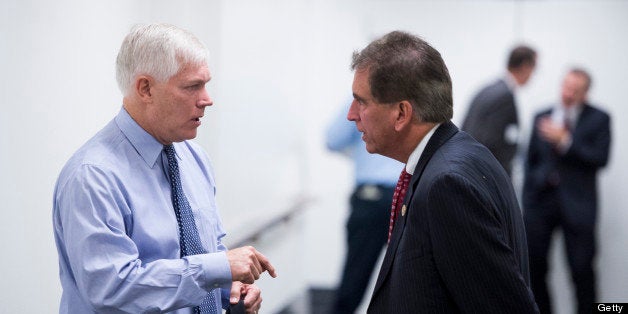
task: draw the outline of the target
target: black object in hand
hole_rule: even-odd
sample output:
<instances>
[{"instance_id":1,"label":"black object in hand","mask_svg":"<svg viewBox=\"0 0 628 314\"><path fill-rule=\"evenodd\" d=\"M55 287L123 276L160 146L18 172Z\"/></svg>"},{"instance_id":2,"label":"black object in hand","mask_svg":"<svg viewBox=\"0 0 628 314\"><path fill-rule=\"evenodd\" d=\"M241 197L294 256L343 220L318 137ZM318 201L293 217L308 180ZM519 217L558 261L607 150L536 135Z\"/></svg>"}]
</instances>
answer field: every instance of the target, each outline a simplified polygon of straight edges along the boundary
<instances>
[{"instance_id":1,"label":"black object in hand","mask_svg":"<svg viewBox=\"0 0 628 314\"><path fill-rule=\"evenodd\" d=\"M226 314L245 314L245 308L243 300L241 298L237 304L230 304L230 307L227 309Z\"/></svg>"}]
</instances>

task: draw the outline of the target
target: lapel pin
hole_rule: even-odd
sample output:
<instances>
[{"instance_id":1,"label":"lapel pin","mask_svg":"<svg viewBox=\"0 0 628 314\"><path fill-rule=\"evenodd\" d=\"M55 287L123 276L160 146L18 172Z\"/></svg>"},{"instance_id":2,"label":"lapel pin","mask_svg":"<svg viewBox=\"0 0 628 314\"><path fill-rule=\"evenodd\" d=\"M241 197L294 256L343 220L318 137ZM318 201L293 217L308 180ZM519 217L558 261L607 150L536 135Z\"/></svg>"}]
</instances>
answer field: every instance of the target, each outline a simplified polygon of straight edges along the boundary
<instances>
[{"instance_id":1,"label":"lapel pin","mask_svg":"<svg viewBox=\"0 0 628 314\"><path fill-rule=\"evenodd\" d=\"M403 204L401 212L402 216L405 216L407 209L405 204Z\"/></svg>"}]
</instances>

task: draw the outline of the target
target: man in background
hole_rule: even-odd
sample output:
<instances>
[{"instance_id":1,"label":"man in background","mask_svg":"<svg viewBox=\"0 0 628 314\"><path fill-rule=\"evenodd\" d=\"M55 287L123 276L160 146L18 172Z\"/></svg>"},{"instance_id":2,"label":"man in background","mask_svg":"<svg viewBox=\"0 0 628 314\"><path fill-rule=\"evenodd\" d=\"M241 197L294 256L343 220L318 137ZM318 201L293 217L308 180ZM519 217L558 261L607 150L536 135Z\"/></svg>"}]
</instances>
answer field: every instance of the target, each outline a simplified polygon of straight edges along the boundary
<instances>
[{"instance_id":1,"label":"man in background","mask_svg":"<svg viewBox=\"0 0 628 314\"><path fill-rule=\"evenodd\" d=\"M536 64L536 52L530 47L521 45L514 48L510 53L507 64L507 70L503 77L480 90L471 103L461 129L470 134L479 142L485 145L493 154L505 169L509 175L512 175L512 162L517 150L519 134L519 122L515 98L516 89L528 83Z\"/></svg>"},{"instance_id":2,"label":"man in background","mask_svg":"<svg viewBox=\"0 0 628 314\"><path fill-rule=\"evenodd\" d=\"M353 85L354 98L346 118L355 122L369 153L377 153L405 163L393 199L389 229L389 242L369 306L368 313L534 313L538 311L529 284L527 247L522 217L510 179L490 152L466 133L461 131L450 121L453 115L452 83L446 66L439 52L420 38L404 32L394 31L374 41L361 51L354 53L352 67L355 71Z\"/></svg>"},{"instance_id":3,"label":"man in background","mask_svg":"<svg viewBox=\"0 0 628 314\"><path fill-rule=\"evenodd\" d=\"M346 119L350 103L346 104L329 126L326 136L326 145L329 150L343 154L351 158L354 166L354 189L350 198L350 214L346 224L346 239L347 249L342 274L331 312L336 314L347 313L354 313L362 301L372 273L384 245L386 244L390 214L390 207L398 174L403 166L400 162L380 155L369 154L366 150L364 142L354 124Z\"/></svg>"},{"instance_id":4,"label":"man in background","mask_svg":"<svg viewBox=\"0 0 628 314\"><path fill-rule=\"evenodd\" d=\"M539 113L535 118L535 126L529 144L525 166L523 202L530 257L531 284L542 313L551 313L551 303L546 280L548 265L548 252L553 233L556 228L561 228L565 242L568 262L575 287L579 313L591 313L592 302L596 302L595 279L593 264L595 253L595 225L597 214L597 172L607 164L611 139L609 114L588 103L587 94L591 85L591 76L585 71L577 67L568 71L562 83L561 102Z\"/></svg>"},{"instance_id":5,"label":"man in background","mask_svg":"<svg viewBox=\"0 0 628 314\"><path fill-rule=\"evenodd\" d=\"M213 104L205 86L211 78L207 63L207 50L197 38L187 31L168 24L152 24L134 28L125 38L118 54L116 68L118 84L124 96L122 108L116 117L77 151L63 168L56 184L53 203L53 227L59 257L60 275L63 291L59 313L125 312L130 313L219 313L242 298L247 313L257 313L262 301L260 289L253 284L265 270L276 277L273 266L263 255L251 247L228 250L220 240L225 236L216 207L213 169L205 152L194 142L205 108Z\"/></svg>"}]
</instances>

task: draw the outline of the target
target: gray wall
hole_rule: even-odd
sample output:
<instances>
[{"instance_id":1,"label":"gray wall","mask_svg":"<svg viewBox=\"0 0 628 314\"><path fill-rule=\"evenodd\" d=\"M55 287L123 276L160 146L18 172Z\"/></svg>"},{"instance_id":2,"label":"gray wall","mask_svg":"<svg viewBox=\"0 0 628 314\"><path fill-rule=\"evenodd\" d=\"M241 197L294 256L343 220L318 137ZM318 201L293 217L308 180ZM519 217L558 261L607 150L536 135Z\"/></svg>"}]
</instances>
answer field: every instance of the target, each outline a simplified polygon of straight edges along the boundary
<instances>
[{"instance_id":1,"label":"gray wall","mask_svg":"<svg viewBox=\"0 0 628 314\"><path fill-rule=\"evenodd\" d=\"M264 278L257 283L263 288L265 310L274 312L310 285L335 286L344 253L344 223L352 178L350 162L324 150L323 130L350 93L352 74L348 68L351 52L365 45L370 39L393 29L403 29L421 35L441 51L454 80L455 122L459 123L475 90L501 73L508 49L520 40L535 46L540 53L538 68L530 84L518 94L525 139L529 136L532 113L558 98L560 79L569 65L580 64L593 73L594 85L589 98L613 115L613 142L611 162L600 176L599 254L598 263L600 302L628 301L628 249L628 214L624 209L628 199L625 190L628 124L623 92L627 80L628 1L315 1L297 0L263 1L198 1L133 0L83 1L3 0L0 4L0 150L0 208L4 216L0 221L0 313L56 313L61 290L58 281L57 257L51 227L51 201L55 178L68 156L114 116L122 104L115 82L113 64L120 42L132 24L159 21L171 22L194 31L208 46L212 55L210 62L213 80L209 87L216 104L208 108L197 141L207 149L216 167L220 208L227 231L236 237L255 227L256 222L290 206L297 196L305 194L315 199L304 214L254 243L278 266L279 279ZM555 246L552 282L560 313L572 313L571 288L560 244ZM240 191L246 191L247 197L238 196Z\"/></svg>"}]
</instances>

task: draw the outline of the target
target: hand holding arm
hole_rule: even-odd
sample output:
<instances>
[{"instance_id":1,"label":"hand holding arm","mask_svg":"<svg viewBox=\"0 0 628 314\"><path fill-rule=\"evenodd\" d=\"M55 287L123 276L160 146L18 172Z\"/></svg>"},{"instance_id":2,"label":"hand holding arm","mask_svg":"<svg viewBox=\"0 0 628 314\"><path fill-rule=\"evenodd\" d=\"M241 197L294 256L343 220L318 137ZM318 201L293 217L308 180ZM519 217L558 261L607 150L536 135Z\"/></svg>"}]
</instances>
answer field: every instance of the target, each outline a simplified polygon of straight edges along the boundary
<instances>
[{"instance_id":1,"label":"hand holding arm","mask_svg":"<svg viewBox=\"0 0 628 314\"><path fill-rule=\"evenodd\" d=\"M241 282L233 282L231 291L230 302L232 304L237 304L241 298L244 303L246 313L254 314L258 312L261 306L262 300L261 294L261 290L257 286L253 285L244 284Z\"/></svg>"}]
</instances>

